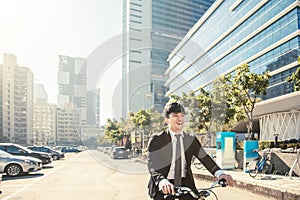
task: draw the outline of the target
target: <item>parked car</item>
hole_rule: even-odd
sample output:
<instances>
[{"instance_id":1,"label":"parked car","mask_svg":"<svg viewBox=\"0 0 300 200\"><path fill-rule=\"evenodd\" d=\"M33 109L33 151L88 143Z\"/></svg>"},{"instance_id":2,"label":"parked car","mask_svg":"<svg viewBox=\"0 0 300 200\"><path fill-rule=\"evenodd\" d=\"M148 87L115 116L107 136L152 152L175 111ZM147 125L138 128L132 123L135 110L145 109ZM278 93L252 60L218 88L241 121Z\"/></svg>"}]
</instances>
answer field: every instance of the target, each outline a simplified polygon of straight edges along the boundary
<instances>
[{"instance_id":1,"label":"parked car","mask_svg":"<svg viewBox=\"0 0 300 200\"><path fill-rule=\"evenodd\" d=\"M67 146L69 147L63 147L62 146L61 151L65 153L70 153L74 152L77 153L81 152L81 150L75 147L71 147Z\"/></svg>"},{"instance_id":2,"label":"parked car","mask_svg":"<svg viewBox=\"0 0 300 200\"><path fill-rule=\"evenodd\" d=\"M128 154L129 156L129 154L127 150L125 149L127 148L121 147L113 147L112 152L111 150L111 154L110 154L113 159L120 158L129 158Z\"/></svg>"},{"instance_id":3,"label":"parked car","mask_svg":"<svg viewBox=\"0 0 300 200\"><path fill-rule=\"evenodd\" d=\"M0 173L6 173L7 176L9 176L13 177L22 175L30 172L34 172L42 169L42 161L36 158L31 157L27 156L15 156L4 151L0 150Z\"/></svg>"},{"instance_id":4,"label":"parked car","mask_svg":"<svg viewBox=\"0 0 300 200\"><path fill-rule=\"evenodd\" d=\"M53 161L52 160L51 156L47 153L33 151L25 147L18 144L10 143L0 143L0 150L2 150L13 155L24 156L29 156L37 158L41 160L43 165L48 164L49 164Z\"/></svg>"},{"instance_id":5,"label":"parked car","mask_svg":"<svg viewBox=\"0 0 300 200\"><path fill-rule=\"evenodd\" d=\"M34 151L49 153L51 156L53 160L58 160L65 157L64 153L58 150L54 150L53 148L46 146L29 146L26 148L28 148Z\"/></svg>"},{"instance_id":6,"label":"parked car","mask_svg":"<svg viewBox=\"0 0 300 200\"><path fill-rule=\"evenodd\" d=\"M110 155L112 148L113 147L104 147L103 153L106 154Z\"/></svg>"}]
</instances>

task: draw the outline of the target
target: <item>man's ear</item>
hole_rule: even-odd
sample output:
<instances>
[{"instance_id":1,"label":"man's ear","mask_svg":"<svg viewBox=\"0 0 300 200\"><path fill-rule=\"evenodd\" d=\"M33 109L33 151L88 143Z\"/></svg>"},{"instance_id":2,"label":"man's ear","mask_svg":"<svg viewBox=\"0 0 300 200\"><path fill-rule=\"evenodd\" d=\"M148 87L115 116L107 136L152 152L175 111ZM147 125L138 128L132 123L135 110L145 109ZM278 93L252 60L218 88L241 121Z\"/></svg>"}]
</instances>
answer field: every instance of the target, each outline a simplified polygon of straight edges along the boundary
<instances>
[{"instance_id":1,"label":"man's ear","mask_svg":"<svg viewBox=\"0 0 300 200\"><path fill-rule=\"evenodd\" d=\"M165 123L168 124L170 124L168 122L168 118L165 118Z\"/></svg>"}]
</instances>

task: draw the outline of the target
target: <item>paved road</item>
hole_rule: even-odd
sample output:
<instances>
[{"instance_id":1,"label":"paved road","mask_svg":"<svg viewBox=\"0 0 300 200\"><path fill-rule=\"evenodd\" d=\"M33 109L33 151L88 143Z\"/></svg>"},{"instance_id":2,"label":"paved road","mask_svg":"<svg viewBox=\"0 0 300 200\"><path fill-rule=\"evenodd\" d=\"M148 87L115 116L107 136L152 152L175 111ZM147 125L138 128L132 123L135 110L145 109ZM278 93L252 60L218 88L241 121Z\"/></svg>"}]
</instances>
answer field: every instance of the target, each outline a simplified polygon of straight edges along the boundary
<instances>
[{"instance_id":1,"label":"paved road","mask_svg":"<svg viewBox=\"0 0 300 200\"><path fill-rule=\"evenodd\" d=\"M146 165L141 163L135 162L135 159L121 160L111 160L108 156L96 151L86 151L76 154L68 154L64 160L59 161L55 161L47 168L27 176L23 176L18 178L12 178L4 177L0 187L3 192L0 196L1 199L10 200L15 200L19 199L26 200L51 200L55 199L66 200L79 200L83 199L96 200L134 200L138 199L149 200L146 187L149 176L146 170ZM251 200L266 200L270 198L264 198L246 191L235 188L219 188L214 191L219 195L219 199L228 199L232 200L236 199ZM210 182L201 182L197 180L196 184L200 186L210 185Z\"/></svg>"}]
</instances>

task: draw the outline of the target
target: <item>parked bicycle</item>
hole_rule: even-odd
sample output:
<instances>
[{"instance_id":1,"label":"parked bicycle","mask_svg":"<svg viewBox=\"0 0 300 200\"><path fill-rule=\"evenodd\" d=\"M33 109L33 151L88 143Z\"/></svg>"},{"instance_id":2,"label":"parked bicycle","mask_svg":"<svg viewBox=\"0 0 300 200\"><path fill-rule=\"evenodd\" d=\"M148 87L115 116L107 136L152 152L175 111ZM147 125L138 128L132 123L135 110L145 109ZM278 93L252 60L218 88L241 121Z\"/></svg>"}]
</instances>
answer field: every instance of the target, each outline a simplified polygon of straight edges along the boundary
<instances>
[{"instance_id":1,"label":"parked bicycle","mask_svg":"<svg viewBox=\"0 0 300 200\"><path fill-rule=\"evenodd\" d=\"M258 174L269 174L271 173L273 169L273 165L270 160L268 156L271 152L270 149L265 149L262 151L262 155L260 160L259 157L258 157L252 161L251 160L247 166L247 171L251 177L255 178ZM258 152L258 150L254 150L254 152Z\"/></svg>"},{"instance_id":2,"label":"parked bicycle","mask_svg":"<svg viewBox=\"0 0 300 200\"><path fill-rule=\"evenodd\" d=\"M204 167L204 165L198 160L200 159L197 159L194 155L192 159L192 164L194 165L196 169L203 169ZM217 155L211 154L210 153L211 158L215 160L216 156Z\"/></svg>"},{"instance_id":3,"label":"parked bicycle","mask_svg":"<svg viewBox=\"0 0 300 200\"><path fill-rule=\"evenodd\" d=\"M300 149L298 149L297 152L296 158L288 173L286 174L291 180L292 176L300 176L298 175L294 172L296 169L296 167L298 167L298 171L300 174Z\"/></svg>"},{"instance_id":4,"label":"parked bicycle","mask_svg":"<svg viewBox=\"0 0 300 200\"><path fill-rule=\"evenodd\" d=\"M205 200L218 200L218 198L216 194L212 189L218 187L226 187L227 185L226 180L224 179L220 179L212 184L209 188L197 189L197 191L194 191L187 187L175 187L175 193L174 195L170 194L165 195L164 198L170 197L171 196L175 196L175 200L179 200L180 198L181 197L185 195L190 195L196 199Z\"/></svg>"}]
</instances>

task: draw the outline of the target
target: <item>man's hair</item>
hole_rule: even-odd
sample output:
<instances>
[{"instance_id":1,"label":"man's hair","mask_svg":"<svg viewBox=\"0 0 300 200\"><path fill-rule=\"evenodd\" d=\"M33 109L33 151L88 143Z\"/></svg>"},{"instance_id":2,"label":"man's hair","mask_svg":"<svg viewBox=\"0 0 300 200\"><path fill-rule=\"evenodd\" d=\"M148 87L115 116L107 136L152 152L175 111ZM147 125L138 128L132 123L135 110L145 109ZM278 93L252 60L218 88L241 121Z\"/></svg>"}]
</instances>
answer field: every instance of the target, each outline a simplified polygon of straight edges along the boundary
<instances>
[{"instance_id":1,"label":"man's hair","mask_svg":"<svg viewBox=\"0 0 300 200\"><path fill-rule=\"evenodd\" d=\"M185 110L183 106L178 102L170 102L168 103L167 103L164 109L164 112L165 118L169 118L169 115L172 113L181 113L185 114Z\"/></svg>"}]
</instances>

